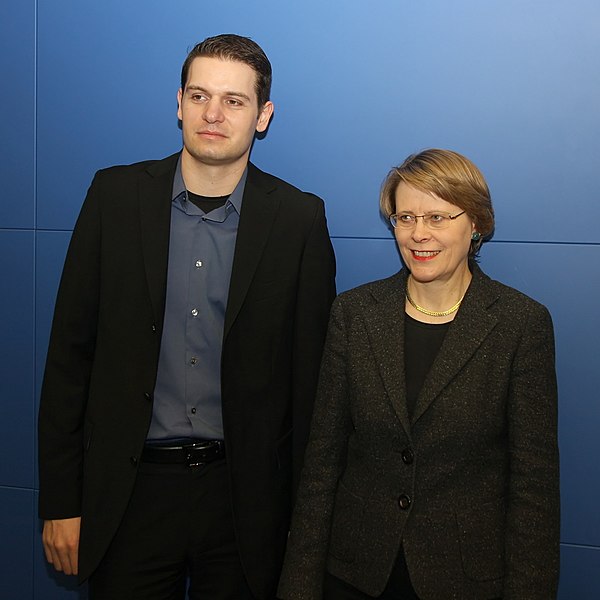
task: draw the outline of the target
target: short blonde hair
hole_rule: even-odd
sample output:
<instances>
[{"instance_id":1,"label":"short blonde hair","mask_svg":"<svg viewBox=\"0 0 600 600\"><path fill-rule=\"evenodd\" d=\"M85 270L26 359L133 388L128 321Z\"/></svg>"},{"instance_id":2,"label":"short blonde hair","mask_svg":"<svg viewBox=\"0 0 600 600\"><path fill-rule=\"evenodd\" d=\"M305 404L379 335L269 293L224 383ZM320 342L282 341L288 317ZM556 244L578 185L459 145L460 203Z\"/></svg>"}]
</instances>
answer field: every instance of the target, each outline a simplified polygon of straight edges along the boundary
<instances>
[{"instance_id":1,"label":"short blonde hair","mask_svg":"<svg viewBox=\"0 0 600 600\"><path fill-rule=\"evenodd\" d=\"M489 189L481 171L469 159L454 151L433 148L411 155L399 166L391 170L383 183L380 195L380 209L387 218L396 212L396 193L399 183L403 182L421 191L432 194L464 210L475 224L476 229L481 235L480 239L471 241L470 257L476 255L485 239L489 239L494 229L494 213Z\"/></svg>"}]
</instances>

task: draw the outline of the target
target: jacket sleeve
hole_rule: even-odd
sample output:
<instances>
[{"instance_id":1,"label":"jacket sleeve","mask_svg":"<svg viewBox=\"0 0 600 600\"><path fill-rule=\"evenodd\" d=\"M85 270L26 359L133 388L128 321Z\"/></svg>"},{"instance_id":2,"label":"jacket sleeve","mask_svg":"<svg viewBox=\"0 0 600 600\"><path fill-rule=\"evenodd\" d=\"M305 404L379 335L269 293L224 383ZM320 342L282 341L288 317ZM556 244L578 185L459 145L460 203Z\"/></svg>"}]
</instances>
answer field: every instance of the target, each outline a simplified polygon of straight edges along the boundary
<instances>
[{"instance_id":1,"label":"jacket sleeve","mask_svg":"<svg viewBox=\"0 0 600 600\"><path fill-rule=\"evenodd\" d=\"M277 597L287 600L317 600L321 598L336 489L346 458L346 451L351 422L348 404L346 372L346 335L339 297L333 305L323 357L316 402L297 501L294 512L284 565Z\"/></svg>"},{"instance_id":2,"label":"jacket sleeve","mask_svg":"<svg viewBox=\"0 0 600 600\"><path fill-rule=\"evenodd\" d=\"M87 195L72 235L65 262L57 296L41 394L38 424L39 478L39 515L45 519L58 519L81 515L81 499L84 416L95 349L100 279L101 220L98 201L99 176L96 175Z\"/></svg>"},{"instance_id":3,"label":"jacket sleeve","mask_svg":"<svg viewBox=\"0 0 600 600\"><path fill-rule=\"evenodd\" d=\"M553 329L550 315L543 306L535 304L529 314L513 364L508 403L509 451L510 467L505 544L506 573L503 598L507 600L548 600L556 597L559 571L559 468L557 434L557 391Z\"/></svg>"},{"instance_id":4,"label":"jacket sleeve","mask_svg":"<svg viewBox=\"0 0 600 600\"><path fill-rule=\"evenodd\" d=\"M319 370L331 305L335 295L335 258L327 227L323 202L319 199L302 257L299 276L294 322L294 334L292 387L293 393L293 438L292 442L293 470L293 484L294 496L297 489L313 409Z\"/></svg>"}]
</instances>

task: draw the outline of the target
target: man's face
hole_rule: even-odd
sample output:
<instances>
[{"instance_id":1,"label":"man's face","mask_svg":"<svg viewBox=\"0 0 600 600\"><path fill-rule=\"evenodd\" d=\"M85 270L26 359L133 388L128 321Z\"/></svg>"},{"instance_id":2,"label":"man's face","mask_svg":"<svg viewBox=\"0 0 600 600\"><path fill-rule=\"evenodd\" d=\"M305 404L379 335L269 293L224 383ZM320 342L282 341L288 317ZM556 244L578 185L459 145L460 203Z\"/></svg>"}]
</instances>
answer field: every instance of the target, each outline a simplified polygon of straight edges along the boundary
<instances>
[{"instance_id":1,"label":"man's face","mask_svg":"<svg viewBox=\"0 0 600 600\"><path fill-rule=\"evenodd\" d=\"M256 74L252 68L244 63L209 57L198 57L191 63L185 88L178 91L178 117L182 123L184 152L202 164L216 166L233 164L247 161L255 132L262 132L266 130L273 111L273 104L269 102L259 109L255 90Z\"/></svg>"}]
</instances>

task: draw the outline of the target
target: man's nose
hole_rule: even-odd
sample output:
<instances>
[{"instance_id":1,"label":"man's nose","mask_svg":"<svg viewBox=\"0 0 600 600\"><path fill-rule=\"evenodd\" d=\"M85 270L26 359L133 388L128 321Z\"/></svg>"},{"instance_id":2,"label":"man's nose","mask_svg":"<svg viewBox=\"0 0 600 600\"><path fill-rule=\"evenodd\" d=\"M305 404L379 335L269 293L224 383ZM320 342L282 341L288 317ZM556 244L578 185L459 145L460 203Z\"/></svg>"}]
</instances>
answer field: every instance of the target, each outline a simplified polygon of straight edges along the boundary
<instances>
[{"instance_id":1,"label":"man's nose","mask_svg":"<svg viewBox=\"0 0 600 600\"><path fill-rule=\"evenodd\" d=\"M205 104L204 118L208 123L221 122L225 116L223 112L222 107L218 98L212 98Z\"/></svg>"}]
</instances>

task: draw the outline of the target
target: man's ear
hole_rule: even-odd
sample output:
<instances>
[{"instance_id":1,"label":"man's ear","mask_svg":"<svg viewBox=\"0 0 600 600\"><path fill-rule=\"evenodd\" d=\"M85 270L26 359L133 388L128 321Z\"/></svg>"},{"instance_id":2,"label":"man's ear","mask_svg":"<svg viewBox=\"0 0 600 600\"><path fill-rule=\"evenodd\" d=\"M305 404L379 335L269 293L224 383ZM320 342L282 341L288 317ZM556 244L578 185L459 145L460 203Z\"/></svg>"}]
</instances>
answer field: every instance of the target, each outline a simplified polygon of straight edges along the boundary
<instances>
[{"instance_id":1,"label":"man's ear","mask_svg":"<svg viewBox=\"0 0 600 600\"><path fill-rule=\"evenodd\" d=\"M182 111L181 104L183 92L181 88L180 87L177 93L177 104L178 102L177 116L180 121L182 120Z\"/></svg>"},{"instance_id":2,"label":"man's ear","mask_svg":"<svg viewBox=\"0 0 600 600\"><path fill-rule=\"evenodd\" d=\"M259 113L257 122L256 131L260 133L264 132L268 126L274 110L274 106L271 101L267 101L263 106Z\"/></svg>"}]
</instances>

